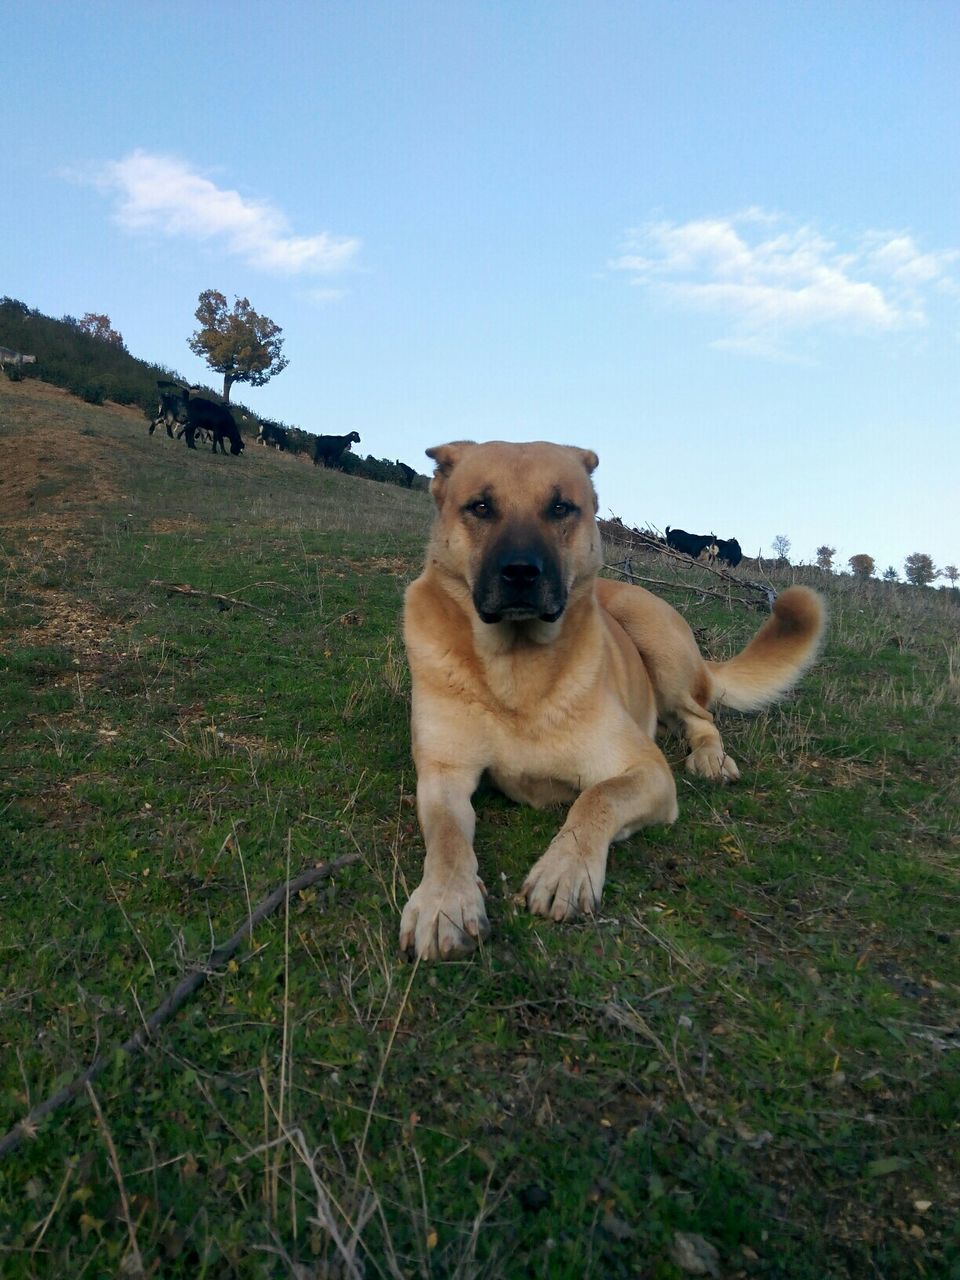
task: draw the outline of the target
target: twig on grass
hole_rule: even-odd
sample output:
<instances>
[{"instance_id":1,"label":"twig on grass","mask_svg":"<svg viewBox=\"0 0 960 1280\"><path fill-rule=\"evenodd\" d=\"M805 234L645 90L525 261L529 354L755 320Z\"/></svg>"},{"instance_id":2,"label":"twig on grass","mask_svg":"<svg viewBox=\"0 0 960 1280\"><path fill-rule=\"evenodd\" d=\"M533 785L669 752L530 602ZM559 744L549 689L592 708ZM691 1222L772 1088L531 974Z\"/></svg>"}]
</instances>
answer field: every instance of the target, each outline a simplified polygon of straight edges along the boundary
<instances>
[{"instance_id":1,"label":"twig on grass","mask_svg":"<svg viewBox=\"0 0 960 1280\"><path fill-rule=\"evenodd\" d=\"M165 1024L207 980L210 976L223 967L251 934L254 927L270 915L288 898L360 859L360 853L351 853L317 867L307 869L277 888L246 916L241 924L227 941L212 950L206 963L185 976L136 1032L119 1047L119 1051L131 1056L141 1051L150 1041L153 1033ZM116 1050L96 1057L88 1069L34 1108L0 1140L0 1158L15 1150L25 1137L34 1137L40 1122L78 1094L112 1062Z\"/></svg>"},{"instance_id":2,"label":"twig on grass","mask_svg":"<svg viewBox=\"0 0 960 1280\"><path fill-rule=\"evenodd\" d=\"M149 580L148 586L166 590L170 594L177 594L192 597L198 597L216 600L225 609L235 606L247 608L270 617L275 617L275 613L235 597L195 588L188 584L178 584L160 580Z\"/></svg>"},{"instance_id":3,"label":"twig on grass","mask_svg":"<svg viewBox=\"0 0 960 1280\"><path fill-rule=\"evenodd\" d=\"M130 1210L130 1205L115 1146L94 1089L88 1079L86 1083L86 1090L95 1113L107 1150L110 1163L117 1184L122 1213L128 1230L129 1246L129 1257L132 1261L132 1267L127 1271L137 1277L144 1276L144 1266L138 1243L136 1231Z\"/></svg>"},{"instance_id":4,"label":"twig on grass","mask_svg":"<svg viewBox=\"0 0 960 1280\"><path fill-rule=\"evenodd\" d=\"M728 602L736 602L752 609L760 608L765 605L771 608L776 594L766 587L737 579L738 585L745 586L762 594L763 599L748 599L709 589L704 586L664 580L638 575L625 567L632 562L628 559L621 564L603 566L634 582L640 582L672 589L684 590L696 594L718 598Z\"/></svg>"},{"instance_id":5,"label":"twig on grass","mask_svg":"<svg viewBox=\"0 0 960 1280\"><path fill-rule=\"evenodd\" d=\"M64 1176L52 1205L46 1217L38 1227L39 1233L30 1250L30 1257L34 1257L39 1249L45 1235L63 1200L67 1187L75 1172L78 1161L77 1157L70 1157L67 1161Z\"/></svg>"}]
</instances>

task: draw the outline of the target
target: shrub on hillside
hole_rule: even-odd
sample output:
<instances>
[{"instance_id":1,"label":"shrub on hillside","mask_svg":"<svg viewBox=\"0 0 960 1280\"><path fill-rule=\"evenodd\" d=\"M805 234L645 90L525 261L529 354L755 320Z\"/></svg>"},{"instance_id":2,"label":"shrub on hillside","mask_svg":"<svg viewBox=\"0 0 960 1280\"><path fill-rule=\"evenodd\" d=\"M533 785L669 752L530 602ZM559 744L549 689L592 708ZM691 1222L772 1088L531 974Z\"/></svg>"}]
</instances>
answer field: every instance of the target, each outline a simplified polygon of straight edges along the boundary
<instances>
[{"instance_id":1,"label":"shrub on hillside","mask_svg":"<svg viewBox=\"0 0 960 1280\"><path fill-rule=\"evenodd\" d=\"M406 478L395 462L387 459L376 459L371 454L362 459L349 451L340 456L340 469L348 474L382 483L389 483L406 487Z\"/></svg>"}]
</instances>

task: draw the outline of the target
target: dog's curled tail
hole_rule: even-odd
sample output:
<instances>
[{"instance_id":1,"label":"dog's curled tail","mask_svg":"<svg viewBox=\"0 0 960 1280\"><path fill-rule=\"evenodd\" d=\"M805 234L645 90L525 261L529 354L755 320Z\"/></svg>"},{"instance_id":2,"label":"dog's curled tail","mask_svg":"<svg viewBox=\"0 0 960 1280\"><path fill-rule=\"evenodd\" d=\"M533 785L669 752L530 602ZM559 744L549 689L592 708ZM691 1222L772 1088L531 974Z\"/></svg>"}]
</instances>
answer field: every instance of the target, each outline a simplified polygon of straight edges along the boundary
<instances>
[{"instance_id":1,"label":"dog's curled tail","mask_svg":"<svg viewBox=\"0 0 960 1280\"><path fill-rule=\"evenodd\" d=\"M742 651L727 662L707 662L711 678L711 705L724 705L739 711L757 710L780 697L797 681L816 659L826 625L826 609L822 597L810 588L795 585L782 592L775 601L772 614Z\"/></svg>"}]
</instances>

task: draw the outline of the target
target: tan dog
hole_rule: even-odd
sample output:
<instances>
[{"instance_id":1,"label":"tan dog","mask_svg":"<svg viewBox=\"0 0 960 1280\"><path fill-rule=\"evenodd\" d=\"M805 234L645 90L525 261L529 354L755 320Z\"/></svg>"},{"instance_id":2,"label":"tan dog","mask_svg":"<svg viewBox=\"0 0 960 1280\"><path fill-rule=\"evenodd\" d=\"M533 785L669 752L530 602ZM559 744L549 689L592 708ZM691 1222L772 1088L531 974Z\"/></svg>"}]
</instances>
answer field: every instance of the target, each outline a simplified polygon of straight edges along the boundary
<instances>
[{"instance_id":1,"label":"tan dog","mask_svg":"<svg viewBox=\"0 0 960 1280\"><path fill-rule=\"evenodd\" d=\"M654 740L658 720L682 724L690 747L687 770L710 779L735 780L739 770L725 750L709 709L721 703L739 710L756 710L788 690L815 658L826 615L819 595L803 586L787 589L747 648L727 663L704 662L688 625L672 607L641 588L597 578L602 553L591 474L599 461L593 452L559 445L458 442L427 450L437 467L431 487L438 511L422 575L407 588L404 634L412 676L412 743L418 779L417 805L426 851L423 879L401 914L400 948L423 959L464 957L490 932L473 843L475 820L471 797L484 772L508 797L537 806L572 801L565 823L527 877L522 889L531 912L561 921L599 907L610 843L648 825L677 819L675 779Z\"/></svg>"}]
</instances>

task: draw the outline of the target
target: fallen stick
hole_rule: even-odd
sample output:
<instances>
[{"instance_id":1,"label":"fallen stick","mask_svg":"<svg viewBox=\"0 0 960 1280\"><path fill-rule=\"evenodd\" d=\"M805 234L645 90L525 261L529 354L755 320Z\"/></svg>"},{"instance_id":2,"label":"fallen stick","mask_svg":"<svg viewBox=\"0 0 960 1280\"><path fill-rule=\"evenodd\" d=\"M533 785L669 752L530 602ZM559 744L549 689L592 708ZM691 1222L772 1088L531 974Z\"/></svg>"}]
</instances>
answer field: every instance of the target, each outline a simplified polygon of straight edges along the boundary
<instances>
[{"instance_id":1,"label":"fallen stick","mask_svg":"<svg viewBox=\"0 0 960 1280\"><path fill-rule=\"evenodd\" d=\"M766 606L771 608L776 594L764 587L751 583L740 583L763 593L764 600L755 599L751 600L712 590L700 585L667 581L639 575L627 569L622 565L605 565L604 567L630 580L668 588L687 591L697 594L709 596L728 601L734 601L754 609Z\"/></svg>"},{"instance_id":2,"label":"fallen stick","mask_svg":"<svg viewBox=\"0 0 960 1280\"><path fill-rule=\"evenodd\" d=\"M187 584L179 584L158 580L150 580L148 586L164 589L170 594L174 594L211 599L215 600L225 608L236 606L247 608L271 617L276 616L269 611L253 604L231 596L195 588Z\"/></svg>"},{"instance_id":3,"label":"fallen stick","mask_svg":"<svg viewBox=\"0 0 960 1280\"><path fill-rule=\"evenodd\" d=\"M136 1032L120 1046L120 1051L132 1056L142 1050L150 1041L152 1034L168 1021L206 981L209 976L228 962L246 937L250 936L255 926L276 910L287 898L359 860L359 853L350 853L324 865L306 870L277 888L252 910L230 938L211 952L205 965L186 975ZM112 1062L116 1049L99 1056L85 1071L32 1110L0 1140L0 1158L15 1150L25 1137L34 1137L40 1122L78 1094Z\"/></svg>"}]
</instances>

